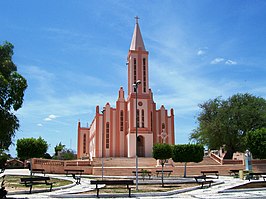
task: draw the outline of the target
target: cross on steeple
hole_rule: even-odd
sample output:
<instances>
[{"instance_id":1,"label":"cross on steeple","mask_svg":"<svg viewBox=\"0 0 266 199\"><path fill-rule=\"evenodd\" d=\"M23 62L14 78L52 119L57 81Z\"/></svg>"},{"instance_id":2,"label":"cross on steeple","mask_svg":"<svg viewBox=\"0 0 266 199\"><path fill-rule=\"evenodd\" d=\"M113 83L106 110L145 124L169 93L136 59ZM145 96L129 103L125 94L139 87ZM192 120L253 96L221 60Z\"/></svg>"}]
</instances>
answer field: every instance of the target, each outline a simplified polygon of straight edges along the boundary
<instances>
[{"instance_id":1,"label":"cross on steeple","mask_svg":"<svg viewBox=\"0 0 266 199\"><path fill-rule=\"evenodd\" d=\"M137 16L135 16L136 22L137 24L138 22L139 17Z\"/></svg>"}]
</instances>

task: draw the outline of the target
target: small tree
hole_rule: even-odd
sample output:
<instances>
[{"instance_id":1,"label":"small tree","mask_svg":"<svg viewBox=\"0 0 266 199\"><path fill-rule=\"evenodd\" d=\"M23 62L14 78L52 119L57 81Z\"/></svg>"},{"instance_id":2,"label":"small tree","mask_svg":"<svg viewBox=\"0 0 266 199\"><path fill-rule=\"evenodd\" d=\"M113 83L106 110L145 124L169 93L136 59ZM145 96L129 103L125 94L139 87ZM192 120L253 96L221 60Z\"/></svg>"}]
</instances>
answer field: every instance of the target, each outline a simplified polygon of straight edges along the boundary
<instances>
[{"instance_id":1,"label":"small tree","mask_svg":"<svg viewBox=\"0 0 266 199\"><path fill-rule=\"evenodd\" d=\"M25 160L31 158L37 158L44 157L47 151L48 147L48 145L46 141L40 137L38 139L32 138L26 138L18 139L17 142L17 146L16 151L17 149L17 155L21 160Z\"/></svg>"},{"instance_id":2,"label":"small tree","mask_svg":"<svg viewBox=\"0 0 266 199\"><path fill-rule=\"evenodd\" d=\"M64 145L60 142L59 144L54 147L55 152L55 156L58 156L58 153L62 151L65 147L65 145Z\"/></svg>"},{"instance_id":3,"label":"small tree","mask_svg":"<svg viewBox=\"0 0 266 199\"><path fill-rule=\"evenodd\" d=\"M262 159L266 159L266 128L261 128L263 129L258 129L253 131L249 131L246 136L246 145L247 149L249 149L252 154L254 158Z\"/></svg>"},{"instance_id":4,"label":"small tree","mask_svg":"<svg viewBox=\"0 0 266 199\"><path fill-rule=\"evenodd\" d=\"M167 162L167 160L171 158L173 153L172 150L172 149L171 145L167 144L155 144L153 147L153 158L156 158L154 159L159 160L162 167L162 186L164 186L164 180L163 182L164 175L163 171L165 163Z\"/></svg>"},{"instance_id":5,"label":"small tree","mask_svg":"<svg viewBox=\"0 0 266 199\"><path fill-rule=\"evenodd\" d=\"M77 159L77 157L73 150L71 149L63 149L63 150L60 154L60 159L65 160L72 160Z\"/></svg>"},{"instance_id":6,"label":"small tree","mask_svg":"<svg viewBox=\"0 0 266 199\"><path fill-rule=\"evenodd\" d=\"M187 162L201 162L203 159L204 153L204 149L203 145L197 144L182 144L180 145L174 145L173 148L173 156L172 158L174 162L184 162L185 164L184 173L184 177L186 177L186 170Z\"/></svg>"}]
</instances>

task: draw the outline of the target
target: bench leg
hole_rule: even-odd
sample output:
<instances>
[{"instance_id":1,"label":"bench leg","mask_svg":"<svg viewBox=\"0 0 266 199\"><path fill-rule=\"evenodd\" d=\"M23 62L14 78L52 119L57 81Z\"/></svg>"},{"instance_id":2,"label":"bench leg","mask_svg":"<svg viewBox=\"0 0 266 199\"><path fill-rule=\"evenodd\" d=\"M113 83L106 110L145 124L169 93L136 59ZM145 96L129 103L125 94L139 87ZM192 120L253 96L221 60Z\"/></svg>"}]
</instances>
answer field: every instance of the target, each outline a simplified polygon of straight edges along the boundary
<instances>
[{"instance_id":1,"label":"bench leg","mask_svg":"<svg viewBox=\"0 0 266 199\"><path fill-rule=\"evenodd\" d=\"M129 193L129 197L131 197L131 187L128 187Z\"/></svg>"},{"instance_id":2,"label":"bench leg","mask_svg":"<svg viewBox=\"0 0 266 199\"><path fill-rule=\"evenodd\" d=\"M52 190L52 183L50 186L50 193Z\"/></svg>"},{"instance_id":3,"label":"bench leg","mask_svg":"<svg viewBox=\"0 0 266 199\"><path fill-rule=\"evenodd\" d=\"M97 192L97 198L99 198L99 188L96 188Z\"/></svg>"},{"instance_id":4,"label":"bench leg","mask_svg":"<svg viewBox=\"0 0 266 199\"><path fill-rule=\"evenodd\" d=\"M30 192L29 192L31 195L32 191L32 184L30 187Z\"/></svg>"}]
</instances>

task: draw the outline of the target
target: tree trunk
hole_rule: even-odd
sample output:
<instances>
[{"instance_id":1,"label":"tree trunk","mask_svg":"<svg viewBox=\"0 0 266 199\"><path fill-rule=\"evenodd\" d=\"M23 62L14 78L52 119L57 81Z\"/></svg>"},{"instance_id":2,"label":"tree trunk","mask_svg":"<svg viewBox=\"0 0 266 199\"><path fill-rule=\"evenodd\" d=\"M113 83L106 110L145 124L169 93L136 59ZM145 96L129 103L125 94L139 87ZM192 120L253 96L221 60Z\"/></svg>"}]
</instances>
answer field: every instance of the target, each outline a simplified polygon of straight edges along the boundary
<instances>
[{"instance_id":1,"label":"tree trunk","mask_svg":"<svg viewBox=\"0 0 266 199\"><path fill-rule=\"evenodd\" d=\"M187 162L185 162L184 173L184 179L186 176L186 170Z\"/></svg>"},{"instance_id":2,"label":"tree trunk","mask_svg":"<svg viewBox=\"0 0 266 199\"><path fill-rule=\"evenodd\" d=\"M164 163L162 163L162 187L164 187Z\"/></svg>"}]
</instances>

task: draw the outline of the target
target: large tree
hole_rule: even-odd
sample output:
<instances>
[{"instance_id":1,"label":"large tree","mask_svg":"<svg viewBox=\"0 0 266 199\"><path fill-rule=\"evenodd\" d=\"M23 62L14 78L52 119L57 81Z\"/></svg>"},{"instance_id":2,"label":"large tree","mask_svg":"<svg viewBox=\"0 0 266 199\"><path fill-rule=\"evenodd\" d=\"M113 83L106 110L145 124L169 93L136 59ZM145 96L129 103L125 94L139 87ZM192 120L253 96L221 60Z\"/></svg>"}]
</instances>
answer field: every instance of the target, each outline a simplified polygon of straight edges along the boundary
<instances>
[{"instance_id":1,"label":"large tree","mask_svg":"<svg viewBox=\"0 0 266 199\"><path fill-rule=\"evenodd\" d=\"M48 145L46 141L43 138L39 137L38 139L34 138L26 138L18 139L17 142L17 146L16 151L17 149L17 155L21 160L25 160L31 158L38 158L45 157L46 153L48 149Z\"/></svg>"},{"instance_id":2,"label":"large tree","mask_svg":"<svg viewBox=\"0 0 266 199\"><path fill-rule=\"evenodd\" d=\"M25 79L17 71L17 66L12 62L13 50L14 46L10 43L6 42L2 45L0 45L0 149L8 149L12 143L12 139L15 135L15 131L19 128L19 121L14 113L16 111L21 107L23 102L24 92L27 87L27 83Z\"/></svg>"},{"instance_id":3,"label":"large tree","mask_svg":"<svg viewBox=\"0 0 266 199\"><path fill-rule=\"evenodd\" d=\"M252 154L253 158L266 159L266 128L261 128L263 129L259 129L252 131L248 132L246 138L246 143L247 149L249 149Z\"/></svg>"},{"instance_id":4,"label":"large tree","mask_svg":"<svg viewBox=\"0 0 266 199\"><path fill-rule=\"evenodd\" d=\"M217 149L222 146L225 145L227 152L226 158L232 158L233 152L245 150L245 137L248 131L259 129L266 126L266 100L260 97L257 97L247 93L245 94L236 94L226 100L222 100L220 97L213 100L210 100L199 105L202 110L197 119L198 119L199 125L190 136L190 140L194 140L209 147L209 149Z\"/></svg>"},{"instance_id":5,"label":"large tree","mask_svg":"<svg viewBox=\"0 0 266 199\"><path fill-rule=\"evenodd\" d=\"M203 159L204 153L204 149L203 145L199 144L179 144L173 146L173 156L172 158L174 162L183 162L185 163L184 168L184 177L186 177L186 167L188 162L201 162Z\"/></svg>"}]
</instances>

